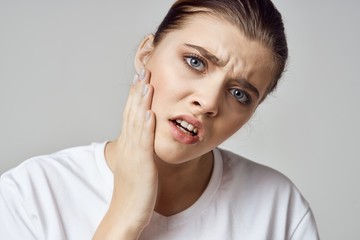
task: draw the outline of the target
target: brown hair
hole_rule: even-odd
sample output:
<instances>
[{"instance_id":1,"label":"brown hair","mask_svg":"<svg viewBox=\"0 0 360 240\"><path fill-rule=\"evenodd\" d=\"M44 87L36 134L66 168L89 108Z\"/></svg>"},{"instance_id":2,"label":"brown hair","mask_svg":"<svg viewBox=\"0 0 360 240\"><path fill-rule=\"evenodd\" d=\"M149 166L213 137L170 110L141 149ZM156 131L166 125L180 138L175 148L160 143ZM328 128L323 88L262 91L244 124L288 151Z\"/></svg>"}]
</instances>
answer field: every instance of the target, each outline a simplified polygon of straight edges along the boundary
<instances>
[{"instance_id":1,"label":"brown hair","mask_svg":"<svg viewBox=\"0 0 360 240\"><path fill-rule=\"evenodd\" d=\"M274 74L274 78L269 87L268 92L272 92L276 88L278 80L280 79L284 70L288 56L288 50L284 26L281 15L270 0L177 0L171 7L155 33L154 42L154 47L164 38L167 33L173 30L180 29L193 14L208 14L217 16L231 23L240 28L247 38L258 41L268 48L272 49L275 65Z\"/></svg>"}]
</instances>

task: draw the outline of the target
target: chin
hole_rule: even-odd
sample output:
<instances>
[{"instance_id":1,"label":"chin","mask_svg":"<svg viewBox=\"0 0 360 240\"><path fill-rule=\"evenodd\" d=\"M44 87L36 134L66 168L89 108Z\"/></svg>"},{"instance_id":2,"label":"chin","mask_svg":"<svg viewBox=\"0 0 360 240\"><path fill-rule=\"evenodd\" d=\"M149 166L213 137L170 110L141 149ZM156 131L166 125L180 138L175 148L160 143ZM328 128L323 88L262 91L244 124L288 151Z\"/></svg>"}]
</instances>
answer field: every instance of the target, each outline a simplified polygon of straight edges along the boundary
<instances>
[{"instance_id":1,"label":"chin","mask_svg":"<svg viewBox=\"0 0 360 240\"><path fill-rule=\"evenodd\" d=\"M162 162L175 165L189 162L205 154L211 150L203 152L199 152L199 147L192 146L188 145L184 145L171 140L161 141L157 141L155 138L155 144L154 148L155 156Z\"/></svg>"},{"instance_id":2,"label":"chin","mask_svg":"<svg viewBox=\"0 0 360 240\"><path fill-rule=\"evenodd\" d=\"M181 153L180 155L178 149L174 149L174 147L171 147L167 145L164 146L163 144L156 144L156 140L155 143L154 151L157 158L162 161L171 164L179 164L186 161L182 155ZM161 146L158 145L163 145Z\"/></svg>"},{"instance_id":3,"label":"chin","mask_svg":"<svg viewBox=\"0 0 360 240\"><path fill-rule=\"evenodd\" d=\"M178 146L178 144L177 143L170 140L164 141L157 141L157 139L155 139L154 150L156 157L160 160L167 163L172 164L180 164L188 161L194 158L196 158L196 156L192 157L189 153L189 149L185 146L185 147Z\"/></svg>"}]
</instances>

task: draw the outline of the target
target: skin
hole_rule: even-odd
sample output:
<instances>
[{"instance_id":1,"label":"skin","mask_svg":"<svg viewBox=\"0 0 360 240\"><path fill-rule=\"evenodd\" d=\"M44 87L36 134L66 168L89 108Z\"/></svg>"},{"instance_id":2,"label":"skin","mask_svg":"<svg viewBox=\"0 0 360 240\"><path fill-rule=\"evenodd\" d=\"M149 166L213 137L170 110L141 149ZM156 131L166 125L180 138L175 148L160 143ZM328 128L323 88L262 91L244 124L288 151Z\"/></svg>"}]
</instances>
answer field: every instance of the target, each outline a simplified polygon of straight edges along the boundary
<instances>
[{"instance_id":1,"label":"skin","mask_svg":"<svg viewBox=\"0 0 360 240\"><path fill-rule=\"evenodd\" d=\"M135 58L135 66L140 74L131 88L123 116L123 126L119 138L106 146L105 156L110 167L114 174L114 188L113 197L108 211L96 232L94 239L137 239L150 220L154 210L161 214L168 216L178 213L189 207L199 198L209 182L213 165L212 150L232 135L248 121L265 95L273 76L271 56L271 51L255 41L248 40L237 28L222 20L213 16L195 15L191 18L191 23L187 24L181 29L170 32L155 48L152 43L153 36L148 36L140 46ZM198 133L196 137L187 137L172 122L177 119L198 123Z\"/></svg>"}]
</instances>

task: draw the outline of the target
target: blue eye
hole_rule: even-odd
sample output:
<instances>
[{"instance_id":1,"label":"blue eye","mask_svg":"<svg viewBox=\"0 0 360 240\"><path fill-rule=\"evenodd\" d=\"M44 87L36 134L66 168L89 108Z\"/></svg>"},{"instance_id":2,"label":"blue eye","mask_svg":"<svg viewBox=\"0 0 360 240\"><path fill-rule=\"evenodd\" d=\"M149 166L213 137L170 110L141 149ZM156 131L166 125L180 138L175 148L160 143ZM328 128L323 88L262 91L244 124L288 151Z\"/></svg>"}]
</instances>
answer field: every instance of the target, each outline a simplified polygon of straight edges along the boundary
<instances>
[{"instance_id":1,"label":"blue eye","mask_svg":"<svg viewBox=\"0 0 360 240\"><path fill-rule=\"evenodd\" d=\"M235 88L233 88L228 91L240 102L244 104L249 104L251 100L251 99L248 95L248 94L243 91L243 90Z\"/></svg>"},{"instance_id":2,"label":"blue eye","mask_svg":"<svg viewBox=\"0 0 360 240\"><path fill-rule=\"evenodd\" d=\"M194 69L200 72L204 72L206 67L206 66L202 60L198 57L194 56L186 56L185 59L186 64L193 69Z\"/></svg>"}]
</instances>

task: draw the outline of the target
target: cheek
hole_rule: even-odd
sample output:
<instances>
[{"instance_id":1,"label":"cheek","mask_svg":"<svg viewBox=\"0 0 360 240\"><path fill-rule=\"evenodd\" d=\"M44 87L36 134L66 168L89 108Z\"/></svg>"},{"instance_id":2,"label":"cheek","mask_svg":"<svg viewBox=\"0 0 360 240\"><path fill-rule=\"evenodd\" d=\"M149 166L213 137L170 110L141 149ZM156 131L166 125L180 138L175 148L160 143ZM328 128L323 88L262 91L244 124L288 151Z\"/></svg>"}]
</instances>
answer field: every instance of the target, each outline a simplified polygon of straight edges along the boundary
<instances>
[{"instance_id":1,"label":"cheek","mask_svg":"<svg viewBox=\"0 0 360 240\"><path fill-rule=\"evenodd\" d=\"M151 71L151 75L150 84L153 86L154 90L152 102L152 110L157 114L169 108L169 102L172 102L174 97L173 94L174 93L173 88L171 85L171 78L165 69L161 69L159 70L155 68L151 69L148 69Z\"/></svg>"},{"instance_id":2,"label":"cheek","mask_svg":"<svg viewBox=\"0 0 360 240\"><path fill-rule=\"evenodd\" d=\"M160 63L154 64L148 68L151 73L151 77L150 82L154 89L153 102L153 110L161 108L163 105L163 109L170 102L174 103L174 101L178 101L184 97L185 88L183 85L183 80L176 71L170 64L166 65ZM165 67L157 67L159 66L167 66Z\"/></svg>"},{"instance_id":3,"label":"cheek","mask_svg":"<svg viewBox=\"0 0 360 240\"><path fill-rule=\"evenodd\" d=\"M223 137L220 137L224 140L228 138L234 134L236 132L242 127L244 123L243 122L239 123L235 123L235 121L228 120L224 120L226 121L223 121L219 124L218 129L217 127L219 133L217 133Z\"/></svg>"},{"instance_id":4,"label":"cheek","mask_svg":"<svg viewBox=\"0 0 360 240\"><path fill-rule=\"evenodd\" d=\"M251 117L252 113L246 112L241 113L237 113L233 111L228 110L228 111L225 110L222 115L221 119L217 120L215 128L217 129L216 134L219 138L219 141L223 142L234 134L240 129L248 122Z\"/></svg>"}]
</instances>

